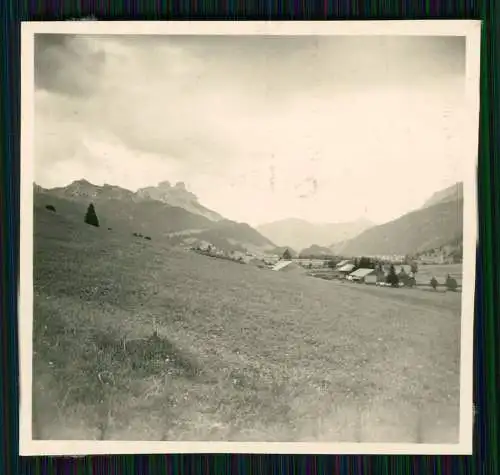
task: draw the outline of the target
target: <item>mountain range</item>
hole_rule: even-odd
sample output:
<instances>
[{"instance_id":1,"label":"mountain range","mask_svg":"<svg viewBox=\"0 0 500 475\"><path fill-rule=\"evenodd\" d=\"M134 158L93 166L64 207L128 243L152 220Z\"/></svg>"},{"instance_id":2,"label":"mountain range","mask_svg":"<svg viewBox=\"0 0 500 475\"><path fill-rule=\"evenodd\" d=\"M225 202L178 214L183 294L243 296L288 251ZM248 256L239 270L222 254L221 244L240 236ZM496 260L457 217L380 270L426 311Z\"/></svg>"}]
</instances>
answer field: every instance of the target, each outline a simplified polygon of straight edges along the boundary
<instances>
[{"instance_id":1,"label":"mountain range","mask_svg":"<svg viewBox=\"0 0 500 475\"><path fill-rule=\"evenodd\" d=\"M349 256L361 255L400 254L398 255L416 254L445 246L463 239L463 183L458 183L432 195L421 208L407 213L395 220L368 229L352 239L339 243L333 243L330 247L333 253Z\"/></svg>"},{"instance_id":2,"label":"mountain range","mask_svg":"<svg viewBox=\"0 0 500 475\"><path fill-rule=\"evenodd\" d=\"M247 224L230 221L200 205L195 195L187 191L183 184L172 187L164 182L160 184L157 190L151 187L134 192L120 187L106 184L102 186L96 185L84 180L77 180L64 187L46 189L34 184L35 205L39 207L51 205L64 214L83 217L89 204L93 203L102 226L110 227L114 229L144 234L153 238L160 237L173 245L191 245L205 240L225 250L246 250L265 251L276 247L273 242L261 235Z\"/></svg>"},{"instance_id":3,"label":"mountain range","mask_svg":"<svg viewBox=\"0 0 500 475\"><path fill-rule=\"evenodd\" d=\"M313 245L325 247L337 242L341 242L352 238L374 225L370 221L362 219L356 221L344 223L313 223L300 219L290 218L261 225L256 228L261 234L277 244L279 246L289 246L300 251Z\"/></svg>"},{"instance_id":4,"label":"mountain range","mask_svg":"<svg viewBox=\"0 0 500 475\"><path fill-rule=\"evenodd\" d=\"M167 180L159 183L155 188L153 186L140 189L137 191L137 195L144 198L160 201L170 205L180 207L194 214L197 214L205 217L213 221L220 221L224 219L221 215L201 205L198 200L197 196L193 193L189 192L183 182L179 182L172 186Z\"/></svg>"},{"instance_id":5,"label":"mountain range","mask_svg":"<svg viewBox=\"0 0 500 475\"><path fill-rule=\"evenodd\" d=\"M449 202L458 202L463 200L463 183L460 182L437 192L432 195L424 204L421 208L427 208L432 206L438 204Z\"/></svg>"},{"instance_id":6,"label":"mountain range","mask_svg":"<svg viewBox=\"0 0 500 475\"><path fill-rule=\"evenodd\" d=\"M203 241L209 242L220 249L272 253L288 248L295 254L335 254L349 256L388 254L415 254L444 246L462 239L463 209L463 185L459 183L433 194L420 209L414 210L393 221L378 226L366 220L359 220L346 223L332 223L318 224L292 218L266 224L253 228L247 224L229 220L202 205L194 193L188 191L184 183L171 184L165 181L154 187L143 188L135 192L113 185L96 185L84 180L77 180L64 187L45 189L34 183L35 203L36 209L51 204L60 212L82 218L90 202L94 203L101 225L131 232L139 232L155 238L160 237L170 244L184 246Z\"/></svg>"}]
</instances>

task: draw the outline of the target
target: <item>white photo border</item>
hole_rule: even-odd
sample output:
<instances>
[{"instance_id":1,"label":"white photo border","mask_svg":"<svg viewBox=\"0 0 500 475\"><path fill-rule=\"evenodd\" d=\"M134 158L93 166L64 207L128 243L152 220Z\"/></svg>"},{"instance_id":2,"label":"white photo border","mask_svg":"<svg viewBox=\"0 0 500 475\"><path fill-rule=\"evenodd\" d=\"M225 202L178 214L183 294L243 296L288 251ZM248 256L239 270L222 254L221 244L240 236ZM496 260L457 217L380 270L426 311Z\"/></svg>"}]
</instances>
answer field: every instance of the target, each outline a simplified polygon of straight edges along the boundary
<instances>
[{"instance_id":1,"label":"white photo border","mask_svg":"<svg viewBox=\"0 0 500 475\"><path fill-rule=\"evenodd\" d=\"M466 89L468 130L479 130L479 89L481 22L473 20L428 20L408 21L391 21L258 22L216 21L190 22L186 21L130 22L71 21L67 22L22 22L21 27L21 169L19 315L20 406L20 455L73 455L189 453L320 454L467 455L472 454L473 433L473 331L477 238L478 240L477 174L478 134L467 134L467 148L470 161L466 166L464 181L463 286L461 326L460 415L459 444L359 443L297 443L185 441L181 442L43 440L32 440L32 333L33 311L33 192L34 168L34 34L157 35L327 35L442 36L464 36L466 40Z\"/></svg>"}]
</instances>

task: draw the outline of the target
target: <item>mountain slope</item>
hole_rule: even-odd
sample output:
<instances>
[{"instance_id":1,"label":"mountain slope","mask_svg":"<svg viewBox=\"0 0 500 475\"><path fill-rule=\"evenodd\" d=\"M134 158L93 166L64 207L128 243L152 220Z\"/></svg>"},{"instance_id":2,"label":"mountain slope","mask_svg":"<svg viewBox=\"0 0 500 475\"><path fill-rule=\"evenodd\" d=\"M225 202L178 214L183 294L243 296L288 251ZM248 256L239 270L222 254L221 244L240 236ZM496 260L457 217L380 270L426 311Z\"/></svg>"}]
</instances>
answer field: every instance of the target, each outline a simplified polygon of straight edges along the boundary
<instances>
[{"instance_id":1,"label":"mountain slope","mask_svg":"<svg viewBox=\"0 0 500 475\"><path fill-rule=\"evenodd\" d=\"M443 190L441 190L433 194L424 204L421 208L426 208L437 204L449 202L456 202L459 200L463 200L463 183L459 182Z\"/></svg>"},{"instance_id":2,"label":"mountain slope","mask_svg":"<svg viewBox=\"0 0 500 475\"><path fill-rule=\"evenodd\" d=\"M329 223L319 224L313 223L303 220L291 218L262 225L257 227L257 230L279 246L289 245L296 249L302 249L310 247L311 245L328 246L333 243L349 239L355 236L374 225L370 222L365 220L359 220L354 222L342 223Z\"/></svg>"},{"instance_id":3,"label":"mountain slope","mask_svg":"<svg viewBox=\"0 0 500 475\"><path fill-rule=\"evenodd\" d=\"M100 187L93 185L88 186L80 182L63 188L35 190L34 200L36 205L42 205L53 204L58 212L70 214L79 214L83 217L88 205L92 202L95 206L98 217L102 226L111 227L124 230L164 236L173 232L202 229L212 226L213 222L201 216L189 213L181 208L169 206L158 201L137 199L133 192L116 187L106 186Z\"/></svg>"},{"instance_id":4,"label":"mountain slope","mask_svg":"<svg viewBox=\"0 0 500 475\"><path fill-rule=\"evenodd\" d=\"M327 256L332 254L332 250L330 248L322 246L314 245L302 250L300 253L300 257L310 257L315 256L313 257Z\"/></svg>"},{"instance_id":5,"label":"mountain slope","mask_svg":"<svg viewBox=\"0 0 500 475\"><path fill-rule=\"evenodd\" d=\"M172 206L180 207L194 214L197 214L207 218L213 221L219 221L224 219L222 216L215 212L206 208L200 204L196 195L187 190L185 184L181 182L177 183L173 186L167 181L163 181L155 187L148 187L137 190L137 195L144 198L152 199L163 202Z\"/></svg>"},{"instance_id":6,"label":"mountain slope","mask_svg":"<svg viewBox=\"0 0 500 475\"><path fill-rule=\"evenodd\" d=\"M445 245L455 239L461 239L463 232L463 200L455 201L446 201L410 212L395 220L369 229L352 239L340 244L333 245L332 250L338 254L350 255L413 254Z\"/></svg>"},{"instance_id":7,"label":"mountain slope","mask_svg":"<svg viewBox=\"0 0 500 475\"><path fill-rule=\"evenodd\" d=\"M50 204L56 207L56 212L66 213L70 215L81 215L81 220L90 202L94 203L101 226L116 228L128 232L139 232L148 236L162 238L176 245L183 245L200 240L208 241L222 249L270 249L276 247L273 243L248 225L225 220L215 221L199 214L190 212L182 207L172 206L162 201L150 198L143 193L137 193L115 186L107 185L101 186L95 185L85 180L78 180L65 187L50 189L44 189L35 184L34 189L35 206L45 206Z\"/></svg>"}]
</instances>

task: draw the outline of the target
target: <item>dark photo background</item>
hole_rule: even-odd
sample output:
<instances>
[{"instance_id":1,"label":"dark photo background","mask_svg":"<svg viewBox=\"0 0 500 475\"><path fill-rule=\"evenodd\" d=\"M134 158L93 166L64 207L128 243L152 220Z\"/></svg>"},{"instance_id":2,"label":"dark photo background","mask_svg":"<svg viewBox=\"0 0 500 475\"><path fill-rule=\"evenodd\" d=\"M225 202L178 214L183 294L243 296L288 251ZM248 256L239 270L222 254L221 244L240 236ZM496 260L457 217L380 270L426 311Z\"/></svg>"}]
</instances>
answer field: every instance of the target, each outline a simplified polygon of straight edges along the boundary
<instances>
[{"instance_id":1,"label":"dark photo background","mask_svg":"<svg viewBox=\"0 0 500 475\"><path fill-rule=\"evenodd\" d=\"M500 77L498 64L500 48L500 4L492 0L481 2L433 2L431 9L424 2L410 8L402 8L401 2L376 2L365 8L350 2L322 7L316 11L304 8L298 10L293 3L279 5L270 3L253 8L240 4L237 12L235 4L221 4L218 9L191 9L155 11L152 5L139 11L134 5L117 9L107 6L81 8L80 2L49 2L41 11L25 3L22 8L9 2L1 3L2 39L1 83L3 87L0 122L2 126L2 164L0 168L0 208L2 216L0 231L2 277L1 282L0 339L2 371L0 425L2 429L0 456L0 472L14 474L71 472L76 473L191 473L196 470L212 473L243 472L287 473L295 468L299 471L349 473L405 473L413 469L417 473L452 473L462 471L466 473L499 473L498 450L498 416L496 394L496 376L498 372L498 296L500 292L500 274L497 263L500 250L499 217L500 195L497 191L499 186L499 105ZM20 66L19 22L25 20L59 20L92 15L101 20L190 19L316 20L335 19L484 19L481 58L481 101L478 187L479 215L479 246L477 252L475 334L474 356L475 360L474 397L476 408L474 435L474 457L366 456L200 456L119 456L70 459L66 458L18 458L18 415L17 298L19 239L20 91Z\"/></svg>"}]
</instances>

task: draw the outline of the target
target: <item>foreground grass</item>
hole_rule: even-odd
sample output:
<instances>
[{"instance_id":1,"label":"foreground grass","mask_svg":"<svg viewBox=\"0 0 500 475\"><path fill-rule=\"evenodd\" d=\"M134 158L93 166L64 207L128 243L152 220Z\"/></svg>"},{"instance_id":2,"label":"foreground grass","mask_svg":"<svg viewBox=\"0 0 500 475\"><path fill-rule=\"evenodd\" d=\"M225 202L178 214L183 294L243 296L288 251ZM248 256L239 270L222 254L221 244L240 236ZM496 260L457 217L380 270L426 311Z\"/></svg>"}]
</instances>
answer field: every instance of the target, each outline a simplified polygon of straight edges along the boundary
<instances>
[{"instance_id":1,"label":"foreground grass","mask_svg":"<svg viewBox=\"0 0 500 475\"><path fill-rule=\"evenodd\" d=\"M145 241L115 232L89 227L39 209L35 223L34 400L34 437L52 439L206 440L437 442L457 442L458 424L460 328L460 295L420 292L405 296L404 292L336 284L300 275L282 274L170 249L156 241Z\"/></svg>"}]
</instances>

